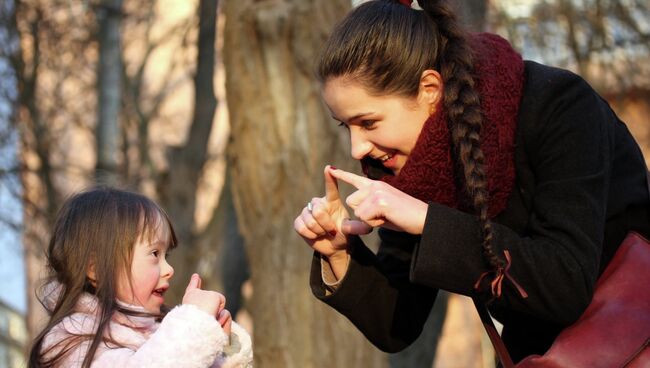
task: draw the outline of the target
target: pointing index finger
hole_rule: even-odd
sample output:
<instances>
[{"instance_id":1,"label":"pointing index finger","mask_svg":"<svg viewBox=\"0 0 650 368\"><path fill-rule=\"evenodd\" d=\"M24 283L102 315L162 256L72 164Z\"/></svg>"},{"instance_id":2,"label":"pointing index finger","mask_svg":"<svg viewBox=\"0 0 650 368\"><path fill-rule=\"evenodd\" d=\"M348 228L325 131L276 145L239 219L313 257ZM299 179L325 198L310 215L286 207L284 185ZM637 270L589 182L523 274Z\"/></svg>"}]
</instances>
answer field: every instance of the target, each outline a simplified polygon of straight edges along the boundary
<instances>
[{"instance_id":1,"label":"pointing index finger","mask_svg":"<svg viewBox=\"0 0 650 368\"><path fill-rule=\"evenodd\" d=\"M343 181L353 186L358 189L362 189L362 188L367 186L373 182L373 180L368 178L351 173L343 170L338 169L330 170L331 175L335 178Z\"/></svg>"}]
</instances>

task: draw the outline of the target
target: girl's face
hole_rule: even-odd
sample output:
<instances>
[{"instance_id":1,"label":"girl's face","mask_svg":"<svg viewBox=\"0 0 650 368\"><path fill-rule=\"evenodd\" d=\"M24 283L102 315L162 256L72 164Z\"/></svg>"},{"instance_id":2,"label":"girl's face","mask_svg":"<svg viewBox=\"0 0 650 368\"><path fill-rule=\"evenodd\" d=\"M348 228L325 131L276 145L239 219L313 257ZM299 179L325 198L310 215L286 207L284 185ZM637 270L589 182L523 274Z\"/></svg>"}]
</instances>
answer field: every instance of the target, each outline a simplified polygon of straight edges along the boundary
<instances>
[{"instance_id":1,"label":"girl's face","mask_svg":"<svg viewBox=\"0 0 650 368\"><path fill-rule=\"evenodd\" d=\"M168 248L168 231L162 218L156 229L150 229L155 233L150 236L140 236L133 248L133 253L131 267L131 283L126 275L122 275L118 282L117 296L119 300L128 304L142 306L148 313L159 314L164 301L164 293L169 287L169 282L174 272L172 266L167 262Z\"/></svg>"},{"instance_id":2,"label":"girl's face","mask_svg":"<svg viewBox=\"0 0 650 368\"><path fill-rule=\"evenodd\" d=\"M397 175L403 167L415 145L424 124L432 112L432 108L438 97L438 84L435 90L428 85L421 84L420 92L417 97L409 98L396 95L386 95L380 96L372 95L359 83L345 76L329 78L322 89L324 101L329 108L333 118L349 129L351 142L351 154L353 158L360 160L367 156L382 162L385 167L391 170Z\"/></svg>"}]
</instances>

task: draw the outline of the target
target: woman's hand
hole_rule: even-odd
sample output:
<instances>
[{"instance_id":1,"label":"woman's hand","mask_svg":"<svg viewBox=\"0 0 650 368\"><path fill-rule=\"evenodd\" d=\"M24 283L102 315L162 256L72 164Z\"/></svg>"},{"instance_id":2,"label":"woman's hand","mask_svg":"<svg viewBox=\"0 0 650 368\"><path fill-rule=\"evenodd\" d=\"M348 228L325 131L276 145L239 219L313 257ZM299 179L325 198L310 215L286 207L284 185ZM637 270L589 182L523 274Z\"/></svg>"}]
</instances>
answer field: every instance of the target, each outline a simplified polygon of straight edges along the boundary
<instances>
[{"instance_id":1,"label":"woman's hand","mask_svg":"<svg viewBox=\"0 0 650 368\"><path fill-rule=\"evenodd\" d=\"M330 263L336 276L342 276L345 272L347 265L348 242L347 235L355 235L369 233L373 229L363 222L349 220L349 214L342 201L339 194L337 180L331 175L332 167L326 166L324 171L325 189L325 196L313 198L294 221L294 228L313 249L325 257Z\"/></svg>"},{"instance_id":2,"label":"woman's hand","mask_svg":"<svg viewBox=\"0 0 650 368\"><path fill-rule=\"evenodd\" d=\"M223 326L228 322L225 318L223 323L221 323L222 312L226 310L229 318L230 314L225 308L226 300L224 295L215 291L203 290L201 288L202 281L199 275L195 273L193 274L187 287L181 304L192 304L210 315L214 316ZM230 328L230 324L228 324L228 328Z\"/></svg>"},{"instance_id":3,"label":"woman's hand","mask_svg":"<svg viewBox=\"0 0 650 368\"><path fill-rule=\"evenodd\" d=\"M346 198L347 205L354 210L354 215L366 224L372 227L383 227L393 230L405 232L412 234L422 234L428 208L426 203L399 190L384 182L374 180L338 169L331 169L330 174L335 178L354 186L357 190Z\"/></svg>"}]
</instances>

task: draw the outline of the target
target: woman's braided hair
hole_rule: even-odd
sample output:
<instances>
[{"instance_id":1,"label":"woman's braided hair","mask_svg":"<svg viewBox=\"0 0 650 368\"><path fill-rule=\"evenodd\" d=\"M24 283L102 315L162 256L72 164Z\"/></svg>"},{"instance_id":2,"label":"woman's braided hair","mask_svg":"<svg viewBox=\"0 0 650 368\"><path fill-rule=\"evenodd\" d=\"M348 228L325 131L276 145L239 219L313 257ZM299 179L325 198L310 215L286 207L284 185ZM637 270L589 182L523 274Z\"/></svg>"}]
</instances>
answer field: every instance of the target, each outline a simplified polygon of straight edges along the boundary
<instances>
[{"instance_id":1,"label":"woman's braided hair","mask_svg":"<svg viewBox=\"0 0 650 368\"><path fill-rule=\"evenodd\" d=\"M325 45L317 69L317 76L322 84L332 77L346 76L360 83L371 93L378 95L394 94L409 97L417 97L420 77L425 70L434 69L440 71L444 84L443 104L447 117L458 174L456 181L464 193L469 206L476 212L481 226L483 253L494 270L504 268L504 262L495 252L492 245L493 231L488 215L489 192L484 163L485 159L480 144L482 118L479 95L475 88L473 72L473 58L465 31L457 21L454 13L443 0L417 0L423 11L413 10L396 0L377 0L367 2L357 7L337 26Z\"/></svg>"},{"instance_id":2,"label":"woman's braided hair","mask_svg":"<svg viewBox=\"0 0 650 368\"><path fill-rule=\"evenodd\" d=\"M475 89L472 54L464 31L457 21L454 12L442 1L419 0L418 2L422 8L436 23L441 36L445 41L439 56L439 70L444 81L444 95L443 102L448 118L450 132L457 162L462 169L466 194L478 216L483 236L483 250L487 259L494 269L505 267L503 261L496 255L492 247L493 231L488 216L488 206L489 194L487 177L484 164L485 158L480 146L480 137L483 120L481 112L479 95Z\"/></svg>"}]
</instances>

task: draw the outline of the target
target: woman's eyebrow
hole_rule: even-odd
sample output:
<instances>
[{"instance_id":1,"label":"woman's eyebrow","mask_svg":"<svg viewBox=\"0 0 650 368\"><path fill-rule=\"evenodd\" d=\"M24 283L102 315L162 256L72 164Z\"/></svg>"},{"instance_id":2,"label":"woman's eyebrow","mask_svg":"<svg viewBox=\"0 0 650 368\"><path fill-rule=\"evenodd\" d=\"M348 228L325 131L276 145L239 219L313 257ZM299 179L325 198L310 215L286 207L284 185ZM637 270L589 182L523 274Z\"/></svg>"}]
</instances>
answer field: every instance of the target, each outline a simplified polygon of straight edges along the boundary
<instances>
[{"instance_id":1,"label":"woman's eyebrow","mask_svg":"<svg viewBox=\"0 0 650 368\"><path fill-rule=\"evenodd\" d=\"M347 122L352 121L367 115L373 114L375 112L366 112L362 113L359 113L351 117L346 120L341 119L336 117L337 116L332 115L332 118L338 121L343 122Z\"/></svg>"}]
</instances>

